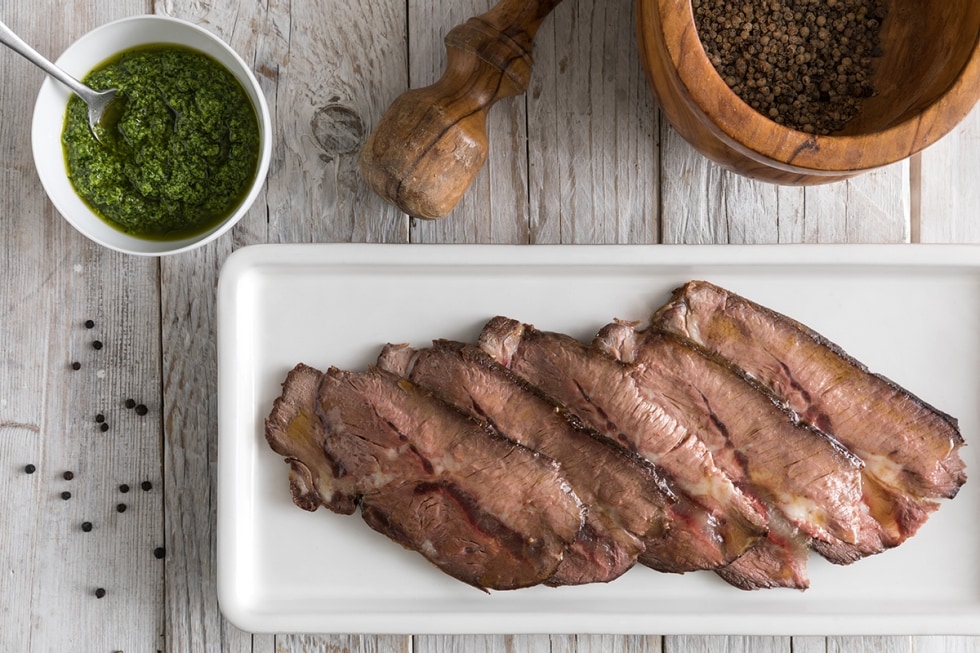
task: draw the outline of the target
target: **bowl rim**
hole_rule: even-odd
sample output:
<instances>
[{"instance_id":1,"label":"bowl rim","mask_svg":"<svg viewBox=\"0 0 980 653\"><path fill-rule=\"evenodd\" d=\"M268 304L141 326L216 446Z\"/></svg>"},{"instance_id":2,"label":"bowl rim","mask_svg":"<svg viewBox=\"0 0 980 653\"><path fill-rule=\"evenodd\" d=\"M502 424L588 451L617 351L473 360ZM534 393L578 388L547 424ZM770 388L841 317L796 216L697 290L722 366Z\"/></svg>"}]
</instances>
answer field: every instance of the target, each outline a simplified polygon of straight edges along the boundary
<instances>
[{"instance_id":1,"label":"bowl rim","mask_svg":"<svg viewBox=\"0 0 980 653\"><path fill-rule=\"evenodd\" d=\"M195 249L215 240L226 233L246 215L264 188L272 153L272 128L270 112L261 86L250 68L239 54L219 36L200 26L180 18L155 14L143 14L121 18L98 26L72 42L54 62L79 79L120 52L139 45L155 43L181 45L207 54L227 68L241 83L255 110L260 136L258 158L255 175L248 192L228 218L203 233L183 239L162 241L137 238L109 225L78 196L70 181L60 140L70 91L50 77L45 77L37 95L32 120L32 148L36 170L47 196L61 216L77 231L99 245L123 253L141 256L161 256L175 254ZM163 23L189 34L192 44L165 32L158 38L137 38L128 34L158 26ZM121 46L102 47L97 45L108 36L125 43ZM56 143L60 165L51 162ZM58 129L52 129L54 115L59 117ZM89 48L92 52L81 58L77 55Z\"/></svg>"},{"instance_id":2,"label":"bowl rim","mask_svg":"<svg viewBox=\"0 0 980 653\"><path fill-rule=\"evenodd\" d=\"M842 173L857 173L900 161L931 145L954 129L980 101L980 33L964 65L946 91L917 114L882 129L847 135L827 135L809 134L777 123L748 105L727 84L709 60L696 29L691 0L637 0L638 38L643 39L653 34L660 39L680 84L704 122L725 145L751 160L791 173L836 175ZM659 56L656 47L640 47L644 57ZM765 139L753 138L759 134L767 134ZM881 148L882 142L889 142L889 148Z\"/></svg>"}]
</instances>

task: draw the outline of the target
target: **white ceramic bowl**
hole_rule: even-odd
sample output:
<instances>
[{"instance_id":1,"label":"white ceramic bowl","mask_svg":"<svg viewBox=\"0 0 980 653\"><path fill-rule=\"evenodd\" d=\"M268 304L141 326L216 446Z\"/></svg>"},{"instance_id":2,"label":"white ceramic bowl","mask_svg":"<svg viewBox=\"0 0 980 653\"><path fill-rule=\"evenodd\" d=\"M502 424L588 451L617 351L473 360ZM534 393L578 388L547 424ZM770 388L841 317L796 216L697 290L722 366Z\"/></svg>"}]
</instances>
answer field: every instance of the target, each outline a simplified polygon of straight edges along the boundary
<instances>
[{"instance_id":1,"label":"white ceramic bowl","mask_svg":"<svg viewBox=\"0 0 980 653\"><path fill-rule=\"evenodd\" d=\"M120 52L140 45L166 43L182 45L208 54L232 72L246 91L256 111L260 135L258 167L252 186L234 213L210 230L196 236L179 240L157 241L134 237L112 227L94 213L76 193L69 179L61 139L70 91L49 77L43 83L36 102L32 126L32 143L35 162L43 187L56 208L73 227L90 239L106 247L129 254L157 256L187 251L218 238L240 220L261 192L271 157L271 122L268 107L258 82L242 58L215 35L186 21L162 16L146 15L118 20L97 28L80 38L63 53L56 63L78 79L82 79L93 69Z\"/></svg>"}]
</instances>

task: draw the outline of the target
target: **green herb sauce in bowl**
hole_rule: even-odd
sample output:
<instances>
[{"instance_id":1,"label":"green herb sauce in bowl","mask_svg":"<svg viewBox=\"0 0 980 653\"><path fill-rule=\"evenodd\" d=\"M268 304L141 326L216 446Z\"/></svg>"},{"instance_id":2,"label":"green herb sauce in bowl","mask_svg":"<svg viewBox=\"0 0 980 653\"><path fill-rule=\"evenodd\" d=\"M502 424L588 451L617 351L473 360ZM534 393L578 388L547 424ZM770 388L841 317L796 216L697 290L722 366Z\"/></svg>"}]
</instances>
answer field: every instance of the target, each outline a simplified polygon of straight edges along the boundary
<instances>
[{"instance_id":1,"label":"green herb sauce in bowl","mask_svg":"<svg viewBox=\"0 0 980 653\"><path fill-rule=\"evenodd\" d=\"M96 89L117 88L127 97L114 132L97 141L88 125L87 106L75 95L69 101L62 139L70 178L77 192L99 216L126 233L145 238L171 240L201 234L229 216L242 200L256 174L260 137L255 112L242 86L228 70L203 53L176 45L149 45L127 50L90 73L84 81Z\"/></svg>"},{"instance_id":2,"label":"green herb sauce in bowl","mask_svg":"<svg viewBox=\"0 0 980 653\"><path fill-rule=\"evenodd\" d=\"M117 86L127 99L113 130L100 130L101 144L78 117L81 104L67 88L50 78L44 79L35 104L31 136L35 164L42 184L54 207L77 231L101 246L132 255L160 256L185 252L216 240L241 220L261 195L271 159L272 121L262 88L248 64L229 45L209 31L184 20L158 15L142 15L107 23L76 40L55 62L75 77L100 87Z\"/></svg>"}]
</instances>

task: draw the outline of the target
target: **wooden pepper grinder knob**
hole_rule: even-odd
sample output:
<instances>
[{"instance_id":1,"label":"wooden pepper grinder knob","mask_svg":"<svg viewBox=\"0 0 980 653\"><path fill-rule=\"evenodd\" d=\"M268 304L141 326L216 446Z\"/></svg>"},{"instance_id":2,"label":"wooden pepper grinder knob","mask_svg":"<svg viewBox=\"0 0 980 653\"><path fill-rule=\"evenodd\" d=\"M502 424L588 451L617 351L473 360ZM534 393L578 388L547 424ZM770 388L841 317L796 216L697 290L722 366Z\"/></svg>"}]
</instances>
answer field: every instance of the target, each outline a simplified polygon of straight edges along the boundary
<instances>
[{"instance_id":1,"label":"wooden pepper grinder knob","mask_svg":"<svg viewBox=\"0 0 980 653\"><path fill-rule=\"evenodd\" d=\"M431 219L444 217L454 208L486 160L489 146L486 125L487 110L499 99L525 93L531 77L533 39L538 27L560 0L502 0L488 12L455 27L446 35L447 66L441 78L431 86L407 91L393 102L365 143L359 161L361 174L376 193L411 216Z\"/></svg>"}]
</instances>

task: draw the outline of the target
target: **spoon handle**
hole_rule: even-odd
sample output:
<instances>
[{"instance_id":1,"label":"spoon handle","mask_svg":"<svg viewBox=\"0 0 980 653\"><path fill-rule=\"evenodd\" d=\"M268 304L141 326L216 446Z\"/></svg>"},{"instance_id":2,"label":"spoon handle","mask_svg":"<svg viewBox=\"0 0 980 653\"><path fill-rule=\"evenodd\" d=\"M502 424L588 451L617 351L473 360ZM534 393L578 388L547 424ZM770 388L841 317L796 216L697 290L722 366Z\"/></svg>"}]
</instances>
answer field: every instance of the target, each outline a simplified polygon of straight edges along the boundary
<instances>
[{"instance_id":1,"label":"spoon handle","mask_svg":"<svg viewBox=\"0 0 980 653\"><path fill-rule=\"evenodd\" d=\"M25 58L43 70L49 75L66 86L78 95L87 100L91 94L90 89L44 57L26 43L0 20L0 42Z\"/></svg>"}]
</instances>

